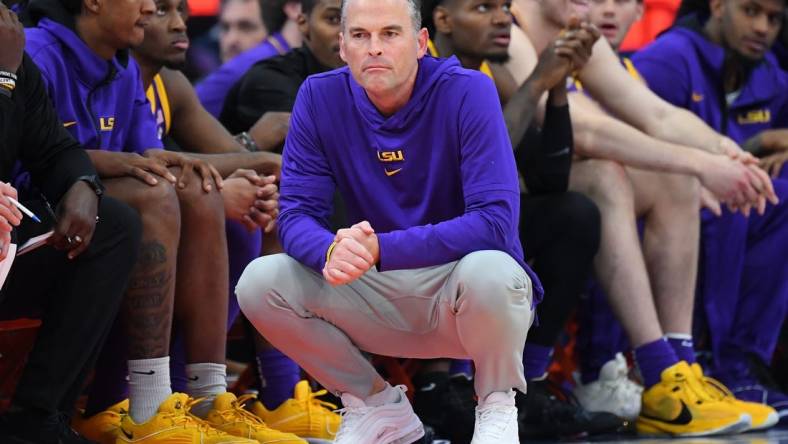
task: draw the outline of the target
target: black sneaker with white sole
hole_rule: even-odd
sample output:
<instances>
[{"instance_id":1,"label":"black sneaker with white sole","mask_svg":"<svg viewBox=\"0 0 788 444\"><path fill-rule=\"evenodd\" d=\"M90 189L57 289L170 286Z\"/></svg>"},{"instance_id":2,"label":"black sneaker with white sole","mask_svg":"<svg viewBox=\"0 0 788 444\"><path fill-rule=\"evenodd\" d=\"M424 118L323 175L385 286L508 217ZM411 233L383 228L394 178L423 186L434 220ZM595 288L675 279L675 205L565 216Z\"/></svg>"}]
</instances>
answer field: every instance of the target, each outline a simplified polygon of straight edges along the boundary
<instances>
[{"instance_id":1,"label":"black sneaker with white sole","mask_svg":"<svg viewBox=\"0 0 788 444\"><path fill-rule=\"evenodd\" d=\"M538 439L570 438L583 436L626 432L631 430L631 424L627 421L607 412L588 412L572 399L570 395L565 394L546 380L528 382L528 392L527 396L517 391L516 398L519 414L519 431L521 440Z\"/></svg>"}]
</instances>

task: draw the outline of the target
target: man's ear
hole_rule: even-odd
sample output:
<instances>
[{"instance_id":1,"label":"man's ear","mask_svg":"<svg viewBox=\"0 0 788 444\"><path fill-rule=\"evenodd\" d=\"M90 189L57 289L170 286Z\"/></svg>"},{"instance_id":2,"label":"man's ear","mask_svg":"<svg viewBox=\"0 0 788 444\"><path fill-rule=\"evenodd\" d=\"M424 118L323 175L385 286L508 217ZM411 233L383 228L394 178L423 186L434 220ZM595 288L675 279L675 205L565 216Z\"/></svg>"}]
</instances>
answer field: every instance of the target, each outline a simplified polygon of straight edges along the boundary
<instances>
[{"instance_id":1,"label":"man's ear","mask_svg":"<svg viewBox=\"0 0 788 444\"><path fill-rule=\"evenodd\" d=\"M104 0L83 0L83 11L88 11L98 15L102 7L107 6L104 4Z\"/></svg>"},{"instance_id":2,"label":"man's ear","mask_svg":"<svg viewBox=\"0 0 788 444\"><path fill-rule=\"evenodd\" d=\"M300 1L288 1L283 7L283 11L289 20L296 22L301 14L301 5Z\"/></svg>"},{"instance_id":3,"label":"man's ear","mask_svg":"<svg viewBox=\"0 0 788 444\"><path fill-rule=\"evenodd\" d=\"M722 17L724 8L724 0L710 0L709 5L711 16L718 19Z\"/></svg>"},{"instance_id":4,"label":"man's ear","mask_svg":"<svg viewBox=\"0 0 788 444\"><path fill-rule=\"evenodd\" d=\"M445 34L451 34L452 27L451 24L451 18L450 14L448 10L445 6L437 6L433 12L433 21L436 33Z\"/></svg>"},{"instance_id":5,"label":"man's ear","mask_svg":"<svg viewBox=\"0 0 788 444\"><path fill-rule=\"evenodd\" d=\"M340 53L340 57L347 65L347 61L345 47L345 36L343 31L340 31L339 38Z\"/></svg>"},{"instance_id":6,"label":"man's ear","mask_svg":"<svg viewBox=\"0 0 788 444\"><path fill-rule=\"evenodd\" d=\"M302 13L298 15L296 22L300 33L307 40L309 40L309 27L308 18Z\"/></svg>"},{"instance_id":7,"label":"man's ear","mask_svg":"<svg viewBox=\"0 0 788 444\"><path fill-rule=\"evenodd\" d=\"M426 28L422 28L418 33L417 40L418 45L417 52L417 58L421 59L424 57L428 50L429 33Z\"/></svg>"}]
</instances>

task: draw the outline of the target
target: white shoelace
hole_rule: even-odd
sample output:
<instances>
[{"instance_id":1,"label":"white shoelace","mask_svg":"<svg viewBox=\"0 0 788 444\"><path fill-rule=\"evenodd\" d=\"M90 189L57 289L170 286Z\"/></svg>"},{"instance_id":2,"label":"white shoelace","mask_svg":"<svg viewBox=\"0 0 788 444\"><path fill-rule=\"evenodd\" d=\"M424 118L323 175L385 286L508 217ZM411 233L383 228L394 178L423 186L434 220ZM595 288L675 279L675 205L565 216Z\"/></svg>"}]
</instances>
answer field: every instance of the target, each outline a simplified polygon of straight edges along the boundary
<instances>
[{"instance_id":1,"label":"white shoelace","mask_svg":"<svg viewBox=\"0 0 788 444\"><path fill-rule=\"evenodd\" d=\"M339 430L335 438L335 442L340 442L343 438L347 439L351 432L362 417L368 413L373 408L364 406L365 407L347 407L334 411L340 414L342 418Z\"/></svg>"},{"instance_id":2,"label":"white shoelace","mask_svg":"<svg viewBox=\"0 0 788 444\"><path fill-rule=\"evenodd\" d=\"M512 411L516 407L502 406L492 406L477 411L477 427L476 436L497 439L502 439L506 431Z\"/></svg>"}]
</instances>

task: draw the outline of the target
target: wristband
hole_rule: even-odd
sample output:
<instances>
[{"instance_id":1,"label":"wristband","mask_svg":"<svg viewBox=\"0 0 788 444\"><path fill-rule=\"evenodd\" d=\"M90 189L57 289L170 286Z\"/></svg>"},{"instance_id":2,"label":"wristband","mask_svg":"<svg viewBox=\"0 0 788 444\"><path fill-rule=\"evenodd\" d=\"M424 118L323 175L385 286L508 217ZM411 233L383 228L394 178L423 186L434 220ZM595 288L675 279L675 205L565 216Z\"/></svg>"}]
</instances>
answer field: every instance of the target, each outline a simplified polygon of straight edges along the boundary
<instances>
[{"instance_id":1,"label":"wristband","mask_svg":"<svg viewBox=\"0 0 788 444\"><path fill-rule=\"evenodd\" d=\"M259 148L254 140L248 132L242 132L235 136L234 135L235 140L250 152L255 152L260 151Z\"/></svg>"},{"instance_id":2,"label":"wristband","mask_svg":"<svg viewBox=\"0 0 788 444\"><path fill-rule=\"evenodd\" d=\"M326 263L328 263L330 259L330 257L333 251L337 244L337 242L335 241L333 241L328 248L326 254Z\"/></svg>"},{"instance_id":3,"label":"wristband","mask_svg":"<svg viewBox=\"0 0 788 444\"><path fill-rule=\"evenodd\" d=\"M18 78L16 74L10 72L4 71L0 71L0 77L3 77L12 79L16 81Z\"/></svg>"},{"instance_id":4,"label":"wristband","mask_svg":"<svg viewBox=\"0 0 788 444\"><path fill-rule=\"evenodd\" d=\"M9 90L14 90L16 84L15 80L10 78L0 77L0 86L1 86Z\"/></svg>"}]
</instances>

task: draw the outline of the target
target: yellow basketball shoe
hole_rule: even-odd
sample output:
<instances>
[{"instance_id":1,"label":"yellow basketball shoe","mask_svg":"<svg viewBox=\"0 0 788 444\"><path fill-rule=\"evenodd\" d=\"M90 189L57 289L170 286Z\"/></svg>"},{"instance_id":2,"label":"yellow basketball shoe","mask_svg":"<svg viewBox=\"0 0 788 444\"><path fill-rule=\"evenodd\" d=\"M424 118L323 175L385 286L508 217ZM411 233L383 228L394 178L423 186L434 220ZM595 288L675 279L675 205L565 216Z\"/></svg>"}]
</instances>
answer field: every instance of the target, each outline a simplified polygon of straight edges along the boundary
<instances>
[{"instance_id":1,"label":"yellow basketball shoe","mask_svg":"<svg viewBox=\"0 0 788 444\"><path fill-rule=\"evenodd\" d=\"M186 394L176 393L166 399L159 408L158 413L147 422L142 424L136 424L129 415L123 415L115 444L258 444L256 441L226 434L213 428L205 422L189 414L190 406L200 400L191 400Z\"/></svg>"},{"instance_id":2,"label":"yellow basketball shoe","mask_svg":"<svg viewBox=\"0 0 788 444\"><path fill-rule=\"evenodd\" d=\"M115 444L121 422L122 416L128 414L129 404L128 398L88 418L83 417L81 414L77 414L72 420L72 428L85 438L100 444Z\"/></svg>"},{"instance_id":3,"label":"yellow basketball shoe","mask_svg":"<svg viewBox=\"0 0 788 444\"><path fill-rule=\"evenodd\" d=\"M217 396L213 402L213 406L204 420L213 427L226 433L237 436L252 439L261 444L308 444L304 440L293 434L275 430L269 427L258 417L243 408L243 403L239 401L233 393L225 392ZM241 401L246 401L242 397Z\"/></svg>"},{"instance_id":4,"label":"yellow basketball shoe","mask_svg":"<svg viewBox=\"0 0 788 444\"><path fill-rule=\"evenodd\" d=\"M642 408L636 423L637 433L650 435L687 436L699 436L738 432L750 427L751 417L730 403L717 400L708 394L702 382L697 379L689 365L682 361L662 371L660 383L644 391L642 398Z\"/></svg>"},{"instance_id":5,"label":"yellow basketball shoe","mask_svg":"<svg viewBox=\"0 0 788 444\"><path fill-rule=\"evenodd\" d=\"M313 393L307 381L303 380L296 384L294 391L294 397L286 401L276 409L270 411L259 401L254 402L251 407L251 411L271 426L279 430L290 432L304 438L316 438L330 441L334 439L341 423L341 416L333 412L338 407L330 403L317 399L327 393L324 389Z\"/></svg>"},{"instance_id":6,"label":"yellow basketball shoe","mask_svg":"<svg viewBox=\"0 0 788 444\"><path fill-rule=\"evenodd\" d=\"M730 403L741 411L750 415L752 419L751 430L761 430L769 428L775 425L779 422L779 415L777 411L771 407L765 404L744 401L737 399L729 389L719 381L713 378L704 375L702 368L699 364L695 363L691 365L695 377L702 381L707 391L713 398Z\"/></svg>"}]
</instances>

